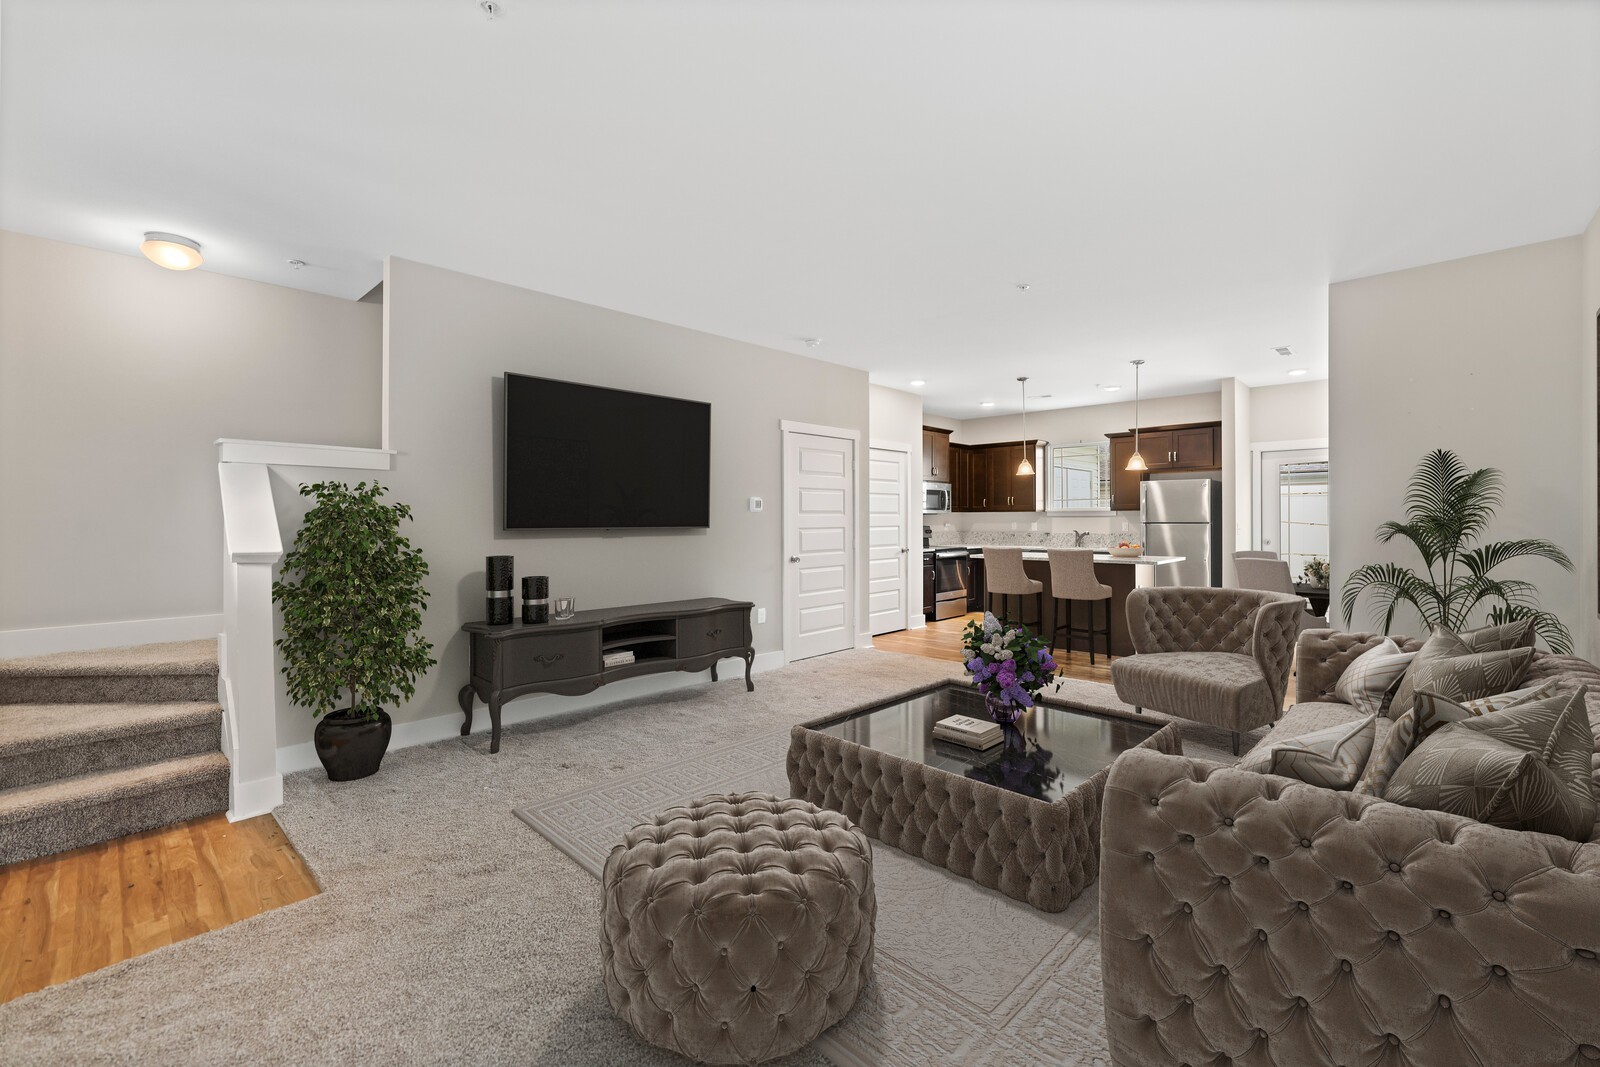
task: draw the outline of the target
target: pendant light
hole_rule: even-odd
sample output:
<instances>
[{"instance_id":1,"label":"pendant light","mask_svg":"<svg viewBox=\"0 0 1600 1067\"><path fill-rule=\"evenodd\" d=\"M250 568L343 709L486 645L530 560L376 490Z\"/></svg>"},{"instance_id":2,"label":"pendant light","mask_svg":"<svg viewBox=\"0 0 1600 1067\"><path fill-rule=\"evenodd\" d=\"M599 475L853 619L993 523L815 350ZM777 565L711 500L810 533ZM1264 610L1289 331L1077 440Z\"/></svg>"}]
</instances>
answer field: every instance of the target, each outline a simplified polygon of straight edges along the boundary
<instances>
[{"instance_id":1,"label":"pendant light","mask_svg":"<svg viewBox=\"0 0 1600 1067\"><path fill-rule=\"evenodd\" d=\"M1017 476L1029 476L1035 473L1034 468L1028 458L1028 441L1026 431L1026 388L1027 376L1020 376L1016 379L1022 384L1022 411L1023 425L1022 458L1016 472Z\"/></svg>"},{"instance_id":2,"label":"pendant light","mask_svg":"<svg viewBox=\"0 0 1600 1067\"><path fill-rule=\"evenodd\" d=\"M1146 471L1148 467L1140 452L1139 430L1140 368L1145 361L1141 359L1130 361L1135 368L1136 384L1135 402L1136 406L1135 419L1135 449L1126 466L1126 471Z\"/></svg>"}]
</instances>

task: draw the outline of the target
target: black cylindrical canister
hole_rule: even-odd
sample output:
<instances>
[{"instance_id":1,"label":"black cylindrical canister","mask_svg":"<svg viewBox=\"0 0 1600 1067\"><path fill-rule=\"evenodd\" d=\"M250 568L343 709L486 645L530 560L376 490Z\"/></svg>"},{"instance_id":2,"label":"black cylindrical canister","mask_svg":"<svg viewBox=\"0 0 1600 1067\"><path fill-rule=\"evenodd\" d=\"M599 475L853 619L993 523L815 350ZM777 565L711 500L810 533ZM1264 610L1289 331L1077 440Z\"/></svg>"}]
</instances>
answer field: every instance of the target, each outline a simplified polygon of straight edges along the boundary
<instances>
[{"instance_id":1,"label":"black cylindrical canister","mask_svg":"<svg viewBox=\"0 0 1600 1067\"><path fill-rule=\"evenodd\" d=\"M522 619L525 624L536 624L548 622L549 604L548 596L549 592L548 577L540 575L522 577Z\"/></svg>"},{"instance_id":2,"label":"black cylindrical canister","mask_svg":"<svg viewBox=\"0 0 1600 1067\"><path fill-rule=\"evenodd\" d=\"M486 556L486 623L490 625L509 625L512 621L513 577L513 557L508 555Z\"/></svg>"}]
</instances>

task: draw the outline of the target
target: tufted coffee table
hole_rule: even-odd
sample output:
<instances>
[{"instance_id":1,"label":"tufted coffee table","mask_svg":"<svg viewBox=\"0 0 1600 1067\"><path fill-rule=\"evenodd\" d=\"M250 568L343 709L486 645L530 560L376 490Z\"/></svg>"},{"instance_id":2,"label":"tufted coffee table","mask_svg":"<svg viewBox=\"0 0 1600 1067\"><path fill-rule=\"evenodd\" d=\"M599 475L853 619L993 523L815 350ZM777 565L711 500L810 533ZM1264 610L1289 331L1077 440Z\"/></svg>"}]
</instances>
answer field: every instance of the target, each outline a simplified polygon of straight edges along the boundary
<instances>
[{"instance_id":1,"label":"tufted coffee table","mask_svg":"<svg viewBox=\"0 0 1600 1067\"><path fill-rule=\"evenodd\" d=\"M604 981L611 1006L642 1039L703 1063L759 1063L800 1049L848 1013L872 973L876 906L869 841L842 814L763 793L711 796L665 812L631 830L609 855L604 868L602 943Z\"/></svg>"},{"instance_id":2,"label":"tufted coffee table","mask_svg":"<svg viewBox=\"0 0 1600 1067\"><path fill-rule=\"evenodd\" d=\"M967 684L942 683L893 702L794 726L786 765L793 795L842 813L876 839L1047 912L1061 912L1098 876L1100 806L1110 765L1121 752L1137 747L1181 755L1181 741L1175 724L1048 701L1027 712L1003 745L981 752L932 738L932 724L953 713L985 718L982 697Z\"/></svg>"}]
</instances>

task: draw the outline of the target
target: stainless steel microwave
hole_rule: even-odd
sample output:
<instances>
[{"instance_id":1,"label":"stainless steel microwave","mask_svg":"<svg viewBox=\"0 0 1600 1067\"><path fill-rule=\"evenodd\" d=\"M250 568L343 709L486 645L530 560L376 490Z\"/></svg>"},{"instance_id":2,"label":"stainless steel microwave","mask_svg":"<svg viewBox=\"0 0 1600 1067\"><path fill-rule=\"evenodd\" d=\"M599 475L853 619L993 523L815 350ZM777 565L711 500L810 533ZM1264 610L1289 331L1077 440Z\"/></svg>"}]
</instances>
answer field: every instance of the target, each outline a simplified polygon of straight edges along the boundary
<instances>
[{"instance_id":1,"label":"stainless steel microwave","mask_svg":"<svg viewBox=\"0 0 1600 1067\"><path fill-rule=\"evenodd\" d=\"M924 494L924 513L935 513L950 512L952 508L952 485L947 482L924 482L923 488Z\"/></svg>"}]
</instances>

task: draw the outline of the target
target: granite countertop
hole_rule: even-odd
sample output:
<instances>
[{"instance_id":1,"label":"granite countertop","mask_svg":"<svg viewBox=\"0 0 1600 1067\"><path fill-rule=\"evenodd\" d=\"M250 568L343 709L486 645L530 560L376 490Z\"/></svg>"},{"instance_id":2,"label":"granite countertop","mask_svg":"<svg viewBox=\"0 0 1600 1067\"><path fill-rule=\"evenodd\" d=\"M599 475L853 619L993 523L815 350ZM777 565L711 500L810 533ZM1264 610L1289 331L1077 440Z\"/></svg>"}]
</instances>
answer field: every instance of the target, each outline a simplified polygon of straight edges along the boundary
<instances>
[{"instance_id":1,"label":"granite countertop","mask_svg":"<svg viewBox=\"0 0 1600 1067\"><path fill-rule=\"evenodd\" d=\"M1094 557L1094 563L1161 566L1185 561L1185 556L1160 556L1116 557L1104 552L1097 551ZM981 557L985 548L1012 547L1019 547L1023 549L1023 559L1041 561L1049 558L1046 549L1029 546L976 545L972 546L948 545L933 545L928 548L935 551L940 548L967 547L974 557Z\"/></svg>"}]
</instances>

